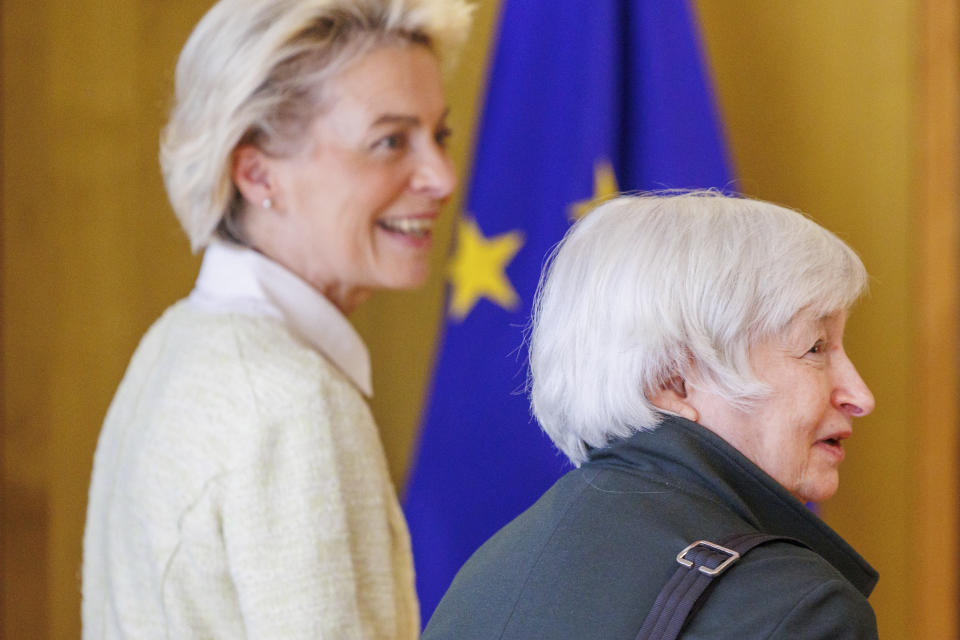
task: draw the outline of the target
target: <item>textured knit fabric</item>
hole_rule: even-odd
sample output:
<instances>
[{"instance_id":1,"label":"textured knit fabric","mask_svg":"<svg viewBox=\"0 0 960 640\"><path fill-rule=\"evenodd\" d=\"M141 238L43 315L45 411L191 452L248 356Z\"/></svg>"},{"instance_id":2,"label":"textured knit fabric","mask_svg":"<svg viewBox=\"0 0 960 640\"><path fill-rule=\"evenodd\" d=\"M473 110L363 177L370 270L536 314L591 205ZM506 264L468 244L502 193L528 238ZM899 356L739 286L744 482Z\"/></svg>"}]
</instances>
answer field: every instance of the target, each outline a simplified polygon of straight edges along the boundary
<instances>
[{"instance_id":1,"label":"textured knit fabric","mask_svg":"<svg viewBox=\"0 0 960 640\"><path fill-rule=\"evenodd\" d=\"M326 346L339 357L323 356L322 335L293 329L299 325L342 327L346 320L324 317L325 299L286 305L273 294L313 290L257 253L214 245L208 251L195 294L170 308L150 329L136 351L106 417L95 457L84 543L83 592L83 632L87 639L112 638L417 638L419 623L408 534L389 476L378 433L362 394L363 358L344 356L342 346L360 338L348 337ZM217 299L216 284L226 293Z\"/></svg>"},{"instance_id":2,"label":"textured knit fabric","mask_svg":"<svg viewBox=\"0 0 960 640\"><path fill-rule=\"evenodd\" d=\"M695 612L680 637L686 640L876 640L876 620L867 599L878 578L876 572L842 539L779 484L722 439L696 423L672 417L654 431L642 432L593 452L588 463L564 476L533 506L485 543L462 568L431 619L423 638L459 640L634 640L661 589L677 569L676 555L694 540L719 540L735 533L757 532L792 537L808 547L777 541L758 547L731 566L707 592L703 607Z\"/></svg>"}]
</instances>

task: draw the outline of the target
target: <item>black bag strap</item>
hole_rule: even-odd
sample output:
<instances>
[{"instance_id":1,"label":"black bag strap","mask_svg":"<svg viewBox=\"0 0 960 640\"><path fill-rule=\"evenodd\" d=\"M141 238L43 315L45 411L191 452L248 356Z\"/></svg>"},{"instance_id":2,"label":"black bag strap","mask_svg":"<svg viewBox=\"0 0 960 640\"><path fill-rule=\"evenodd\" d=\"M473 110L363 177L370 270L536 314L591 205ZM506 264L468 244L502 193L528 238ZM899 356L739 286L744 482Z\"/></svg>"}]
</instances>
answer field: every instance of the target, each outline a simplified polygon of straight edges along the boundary
<instances>
[{"instance_id":1,"label":"black bag strap","mask_svg":"<svg viewBox=\"0 0 960 640\"><path fill-rule=\"evenodd\" d=\"M678 568L659 594L635 640L676 640L696 604L701 600L706 589L733 564L752 549L765 543L778 540L805 546L801 542L787 537L752 532L731 535L721 539L718 543L702 540L692 543L677 555Z\"/></svg>"}]
</instances>

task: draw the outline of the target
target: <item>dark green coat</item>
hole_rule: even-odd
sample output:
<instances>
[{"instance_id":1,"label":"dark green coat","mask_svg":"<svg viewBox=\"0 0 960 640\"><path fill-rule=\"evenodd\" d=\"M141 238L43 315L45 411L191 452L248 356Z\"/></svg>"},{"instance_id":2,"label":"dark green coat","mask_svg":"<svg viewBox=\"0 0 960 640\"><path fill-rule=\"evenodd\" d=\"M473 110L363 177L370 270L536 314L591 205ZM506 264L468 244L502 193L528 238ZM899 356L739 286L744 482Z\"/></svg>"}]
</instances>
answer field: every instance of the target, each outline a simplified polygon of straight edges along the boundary
<instances>
[{"instance_id":1,"label":"dark green coat","mask_svg":"<svg viewBox=\"0 0 960 640\"><path fill-rule=\"evenodd\" d=\"M678 566L674 557L688 544L699 539L716 540L733 533L755 531L798 538L810 549L779 541L756 548L729 569L710 590L703 608L692 618L681 637L688 639L856 639L877 637L875 617L867 599L879 576L847 543L774 480L727 443L700 425L678 418L670 418L654 431L641 433L592 453L589 462L565 475L530 508L485 543L462 568L434 614L423 636L424 640L517 639L633 640L660 590Z\"/></svg>"}]
</instances>

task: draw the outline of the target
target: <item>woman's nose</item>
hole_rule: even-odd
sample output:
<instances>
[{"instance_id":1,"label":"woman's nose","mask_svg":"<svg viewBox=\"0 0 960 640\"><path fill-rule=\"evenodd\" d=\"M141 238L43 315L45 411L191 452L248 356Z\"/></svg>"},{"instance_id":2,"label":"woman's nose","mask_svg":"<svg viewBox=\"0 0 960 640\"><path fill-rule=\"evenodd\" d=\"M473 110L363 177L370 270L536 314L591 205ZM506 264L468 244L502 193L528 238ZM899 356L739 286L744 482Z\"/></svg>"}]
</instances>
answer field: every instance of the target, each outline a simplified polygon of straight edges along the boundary
<instances>
[{"instance_id":1,"label":"woman's nose","mask_svg":"<svg viewBox=\"0 0 960 640\"><path fill-rule=\"evenodd\" d=\"M838 368L835 387L833 394L833 402L838 409L853 417L865 416L872 412L875 406L875 399L869 388L845 353L842 354L841 360L834 365Z\"/></svg>"},{"instance_id":2,"label":"woman's nose","mask_svg":"<svg viewBox=\"0 0 960 640\"><path fill-rule=\"evenodd\" d=\"M457 178L451 161L444 148L436 147L424 151L417 167L411 179L411 188L418 192L427 192L434 198L442 200L448 197L456 186Z\"/></svg>"}]
</instances>

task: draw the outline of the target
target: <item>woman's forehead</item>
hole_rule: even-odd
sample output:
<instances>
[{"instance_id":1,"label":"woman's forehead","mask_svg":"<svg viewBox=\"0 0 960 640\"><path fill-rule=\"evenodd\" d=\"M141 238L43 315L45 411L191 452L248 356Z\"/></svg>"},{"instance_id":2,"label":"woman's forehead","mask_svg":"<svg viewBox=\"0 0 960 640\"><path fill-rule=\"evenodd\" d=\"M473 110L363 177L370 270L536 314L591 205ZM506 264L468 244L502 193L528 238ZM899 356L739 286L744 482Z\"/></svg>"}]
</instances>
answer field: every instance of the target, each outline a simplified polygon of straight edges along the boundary
<instances>
[{"instance_id":1,"label":"woman's forehead","mask_svg":"<svg viewBox=\"0 0 960 640\"><path fill-rule=\"evenodd\" d=\"M821 312L806 308L796 314L787 325L782 333L783 337L787 339L805 338L810 332L825 332L832 335L837 334L842 335L847 316L847 310L843 309L826 312Z\"/></svg>"}]
</instances>

